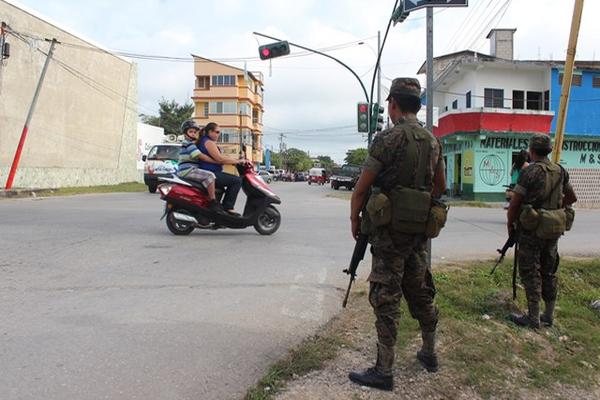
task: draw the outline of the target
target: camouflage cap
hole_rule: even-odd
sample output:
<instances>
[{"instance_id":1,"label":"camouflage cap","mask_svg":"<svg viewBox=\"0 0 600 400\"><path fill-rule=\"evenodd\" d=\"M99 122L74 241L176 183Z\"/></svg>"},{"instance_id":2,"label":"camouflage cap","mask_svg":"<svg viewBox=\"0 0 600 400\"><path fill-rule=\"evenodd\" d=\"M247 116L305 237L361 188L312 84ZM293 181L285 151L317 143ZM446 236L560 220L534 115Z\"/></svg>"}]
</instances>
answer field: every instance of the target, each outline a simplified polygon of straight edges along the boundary
<instances>
[{"instance_id":1,"label":"camouflage cap","mask_svg":"<svg viewBox=\"0 0 600 400\"><path fill-rule=\"evenodd\" d=\"M392 95L406 95L415 97L420 98L421 92L421 88L420 84L418 80L414 78L395 78L392 82L388 98L385 100L389 100Z\"/></svg>"},{"instance_id":2,"label":"camouflage cap","mask_svg":"<svg viewBox=\"0 0 600 400\"><path fill-rule=\"evenodd\" d=\"M552 149L551 139L549 135L541 134L536 134L534 135L533 135L530 141L530 148L534 150L549 151L553 150Z\"/></svg>"}]
</instances>

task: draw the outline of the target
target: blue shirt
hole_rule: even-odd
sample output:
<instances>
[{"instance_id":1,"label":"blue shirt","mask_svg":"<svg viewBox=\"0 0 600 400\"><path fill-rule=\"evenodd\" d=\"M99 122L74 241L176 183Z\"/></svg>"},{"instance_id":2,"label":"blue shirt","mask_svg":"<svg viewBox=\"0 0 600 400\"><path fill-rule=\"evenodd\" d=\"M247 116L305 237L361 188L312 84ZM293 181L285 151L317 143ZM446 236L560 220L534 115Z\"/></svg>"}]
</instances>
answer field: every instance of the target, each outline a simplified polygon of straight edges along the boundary
<instances>
[{"instance_id":1,"label":"blue shirt","mask_svg":"<svg viewBox=\"0 0 600 400\"><path fill-rule=\"evenodd\" d=\"M223 172L223 166L224 165L220 164L201 161L199 163L199 168L207 170L213 172ZM198 149L204 154L210 157L208 150L206 149L206 145L207 141L212 140L207 136L203 136L200 141L198 145ZM220 148L219 151L220 153Z\"/></svg>"}]
</instances>

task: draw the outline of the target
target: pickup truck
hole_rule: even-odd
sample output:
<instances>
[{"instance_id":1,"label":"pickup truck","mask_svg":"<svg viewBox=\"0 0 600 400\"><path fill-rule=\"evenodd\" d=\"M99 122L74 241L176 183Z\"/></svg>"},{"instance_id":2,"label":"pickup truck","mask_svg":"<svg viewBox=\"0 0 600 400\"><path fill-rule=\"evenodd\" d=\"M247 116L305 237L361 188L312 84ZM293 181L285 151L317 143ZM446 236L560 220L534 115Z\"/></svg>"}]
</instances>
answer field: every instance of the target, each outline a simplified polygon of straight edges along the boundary
<instances>
[{"instance_id":1,"label":"pickup truck","mask_svg":"<svg viewBox=\"0 0 600 400\"><path fill-rule=\"evenodd\" d=\"M344 186L349 190L353 190L361 171L361 167L357 165L346 164L339 168L334 168L332 176L330 178L331 187L335 190L339 190L340 187Z\"/></svg>"}]
</instances>

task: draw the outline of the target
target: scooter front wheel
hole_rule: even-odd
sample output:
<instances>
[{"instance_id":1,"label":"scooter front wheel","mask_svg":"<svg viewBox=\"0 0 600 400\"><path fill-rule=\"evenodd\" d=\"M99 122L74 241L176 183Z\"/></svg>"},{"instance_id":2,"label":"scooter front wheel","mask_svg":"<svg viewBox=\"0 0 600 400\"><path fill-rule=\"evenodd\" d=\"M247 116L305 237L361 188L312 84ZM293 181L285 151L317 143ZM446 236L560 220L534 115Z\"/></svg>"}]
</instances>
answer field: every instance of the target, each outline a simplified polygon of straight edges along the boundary
<instances>
[{"instance_id":1,"label":"scooter front wheel","mask_svg":"<svg viewBox=\"0 0 600 400\"><path fill-rule=\"evenodd\" d=\"M255 230L262 235L271 235L277 231L281 223L281 215L277 209L270 205L267 206L262 214L258 216L256 223L254 225Z\"/></svg>"},{"instance_id":2,"label":"scooter front wheel","mask_svg":"<svg viewBox=\"0 0 600 400\"><path fill-rule=\"evenodd\" d=\"M177 220L174 215L174 210L170 210L166 217L166 223L168 228L173 234L178 235L188 235L195 229L192 223ZM177 212L185 214L190 214L186 211L178 210Z\"/></svg>"}]
</instances>

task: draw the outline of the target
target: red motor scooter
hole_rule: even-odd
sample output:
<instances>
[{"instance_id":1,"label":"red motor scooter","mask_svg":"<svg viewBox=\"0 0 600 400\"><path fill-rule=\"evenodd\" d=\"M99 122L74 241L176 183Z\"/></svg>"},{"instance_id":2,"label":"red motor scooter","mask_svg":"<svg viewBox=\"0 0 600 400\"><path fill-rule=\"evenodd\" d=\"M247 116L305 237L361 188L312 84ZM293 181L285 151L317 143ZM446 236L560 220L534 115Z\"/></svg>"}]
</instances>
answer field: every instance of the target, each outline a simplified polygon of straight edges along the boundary
<instances>
[{"instance_id":1,"label":"red motor scooter","mask_svg":"<svg viewBox=\"0 0 600 400\"><path fill-rule=\"evenodd\" d=\"M273 204L281 204L281 200L256 173L250 163L236 165L236 167L242 180L242 189L247 197L243 215L236 216L214 211L209 208L209 198L203 186L196 182L186 180L176 176L169 178L162 178L163 183L158 188L162 200L166 202L164 214L161 219L165 218L168 229L175 235L189 235L195 228L216 230L222 228L242 229L252 225L260 235L271 235L277 231L281 222L281 215ZM217 189L217 198L219 201L223 194L223 190Z\"/></svg>"}]
</instances>

